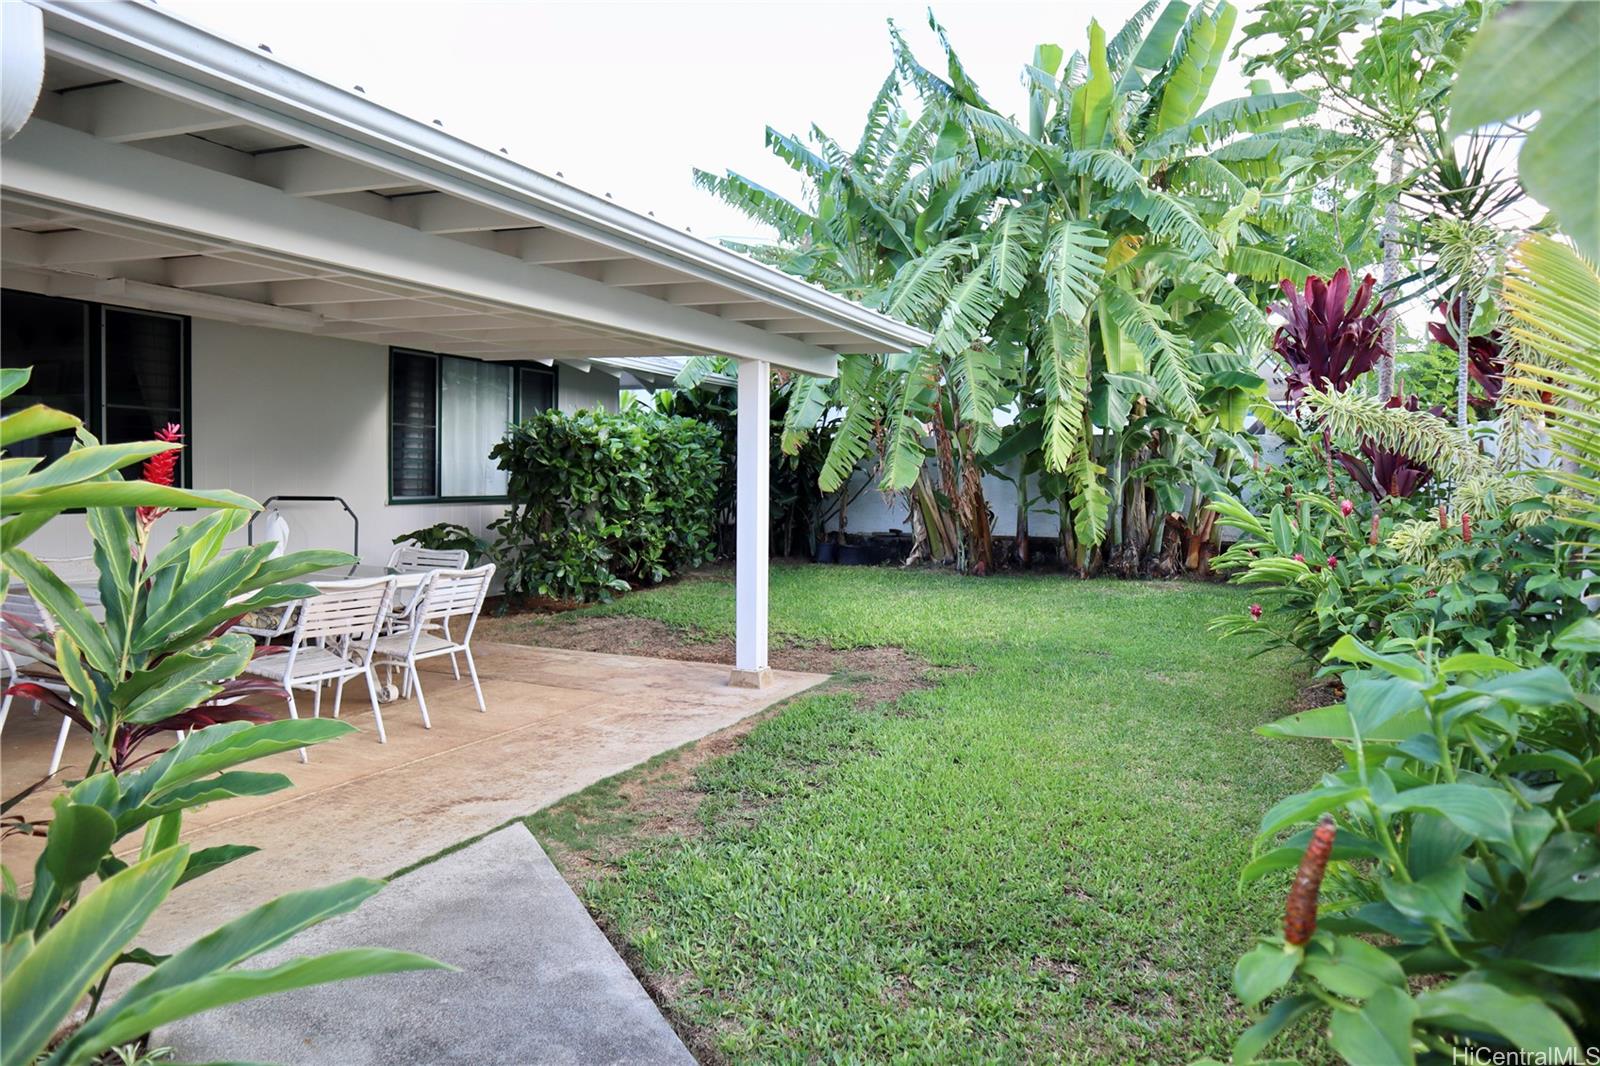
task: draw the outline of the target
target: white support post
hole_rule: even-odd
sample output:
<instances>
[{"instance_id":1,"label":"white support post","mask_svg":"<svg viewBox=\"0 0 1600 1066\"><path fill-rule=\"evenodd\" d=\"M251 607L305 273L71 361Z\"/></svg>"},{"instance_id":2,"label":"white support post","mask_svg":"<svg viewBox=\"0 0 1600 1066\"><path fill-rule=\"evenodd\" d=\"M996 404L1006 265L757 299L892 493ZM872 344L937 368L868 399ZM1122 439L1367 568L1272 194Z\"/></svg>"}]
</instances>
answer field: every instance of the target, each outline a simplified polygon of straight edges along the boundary
<instances>
[{"instance_id":1,"label":"white support post","mask_svg":"<svg viewBox=\"0 0 1600 1066\"><path fill-rule=\"evenodd\" d=\"M762 360L742 359L737 360L736 623L736 661L729 684L741 687L763 688L769 684L768 639L770 364Z\"/></svg>"}]
</instances>

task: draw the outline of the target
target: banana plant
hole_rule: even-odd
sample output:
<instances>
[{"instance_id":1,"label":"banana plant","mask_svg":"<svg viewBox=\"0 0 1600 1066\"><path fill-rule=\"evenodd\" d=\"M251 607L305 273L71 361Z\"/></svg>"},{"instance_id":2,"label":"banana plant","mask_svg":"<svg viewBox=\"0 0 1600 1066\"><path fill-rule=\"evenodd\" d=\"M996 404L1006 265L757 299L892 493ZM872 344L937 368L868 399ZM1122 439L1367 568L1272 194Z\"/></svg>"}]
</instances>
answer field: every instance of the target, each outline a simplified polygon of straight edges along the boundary
<instances>
[{"instance_id":1,"label":"banana plant","mask_svg":"<svg viewBox=\"0 0 1600 1066\"><path fill-rule=\"evenodd\" d=\"M978 476L1002 438L999 412L1039 409L1041 468L1064 484L1080 562L1125 524L1113 507L1145 504L1129 492L1124 437L1133 412L1153 407L1185 423L1202 416L1195 358L1216 348L1249 352L1264 345L1265 323L1248 289L1310 273L1294 256L1295 234L1317 226L1299 191L1350 146L1335 135L1290 125L1313 112L1314 102L1298 93L1261 92L1206 107L1235 19L1232 6L1152 1L1114 36L1092 23L1087 51L1068 57L1056 46L1039 46L1024 69L1030 106L1025 126L1001 114L984 98L937 24L947 69L943 76L923 67L899 31L890 28L896 67L875 100L860 145L851 153L813 129L812 147L769 130L768 145L806 177L818 195L803 207L735 174L698 176L703 185L779 229L780 244L763 252L771 262L862 298L935 334L928 349L903 355L845 358L839 381L815 408L842 414L822 480L829 489L876 451L882 489L905 490L928 478L929 460L978 567L988 513ZM796 421L791 440L810 428Z\"/></svg>"}]
</instances>

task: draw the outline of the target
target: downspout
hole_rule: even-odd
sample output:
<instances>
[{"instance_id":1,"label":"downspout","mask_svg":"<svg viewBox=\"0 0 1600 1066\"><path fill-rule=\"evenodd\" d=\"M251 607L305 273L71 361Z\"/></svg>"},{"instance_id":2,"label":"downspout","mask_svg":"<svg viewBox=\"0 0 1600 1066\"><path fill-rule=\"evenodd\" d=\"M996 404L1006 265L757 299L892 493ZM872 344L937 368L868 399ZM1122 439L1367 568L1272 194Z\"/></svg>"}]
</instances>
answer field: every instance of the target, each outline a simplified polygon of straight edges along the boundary
<instances>
[{"instance_id":1,"label":"downspout","mask_svg":"<svg viewBox=\"0 0 1600 1066\"><path fill-rule=\"evenodd\" d=\"M33 112L41 91L45 60L41 11L27 2L0 3L0 140L10 140L25 124Z\"/></svg>"}]
</instances>

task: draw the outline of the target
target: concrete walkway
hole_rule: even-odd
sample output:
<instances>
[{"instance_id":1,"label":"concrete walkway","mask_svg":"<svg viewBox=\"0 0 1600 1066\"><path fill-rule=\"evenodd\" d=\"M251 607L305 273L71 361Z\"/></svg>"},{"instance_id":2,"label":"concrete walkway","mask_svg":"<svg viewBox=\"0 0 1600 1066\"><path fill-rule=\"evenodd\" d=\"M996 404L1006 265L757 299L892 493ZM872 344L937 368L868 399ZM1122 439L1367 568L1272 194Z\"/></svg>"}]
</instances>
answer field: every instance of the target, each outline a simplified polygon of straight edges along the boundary
<instances>
[{"instance_id":1,"label":"concrete walkway","mask_svg":"<svg viewBox=\"0 0 1600 1066\"><path fill-rule=\"evenodd\" d=\"M380 945L419 952L461 968L459 973L427 972L387 975L289 993L213 1012L158 1031L155 1044L174 1047L178 1061L269 1061L300 1066L383 1066L458 1063L476 1066L561 1066L565 1064L691 1064L694 1060L527 830L517 824L398 879L354 913L325 922L252 964L272 966L294 957L349 947Z\"/></svg>"},{"instance_id":2,"label":"concrete walkway","mask_svg":"<svg viewBox=\"0 0 1600 1066\"><path fill-rule=\"evenodd\" d=\"M821 674L775 672L773 687L761 690L730 687L724 665L486 643L475 646L488 712L479 713L470 683L452 679L445 659L425 664L424 682L434 728L424 729L414 700L383 708L389 743L377 744L371 712L357 683L346 695L343 716L362 732L313 749L309 765L289 753L251 763L245 770L284 772L295 787L258 799L232 799L186 815L183 836L196 849L223 843L254 844L262 850L177 890L140 935L141 946L165 952L285 892L359 876L384 877L675 747L717 731L826 679ZM44 772L58 719L44 713L35 718L19 700L2 734L6 780L23 783ZM6 841L0 857L14 871L32 871L40 840L14 836ZM89 757L86 735L74 730L65 764L81 768ZM33 795L18 813L47 812L52 793ZM124 844L137 851L137 834Z\"/></svg>"}]
</instances>

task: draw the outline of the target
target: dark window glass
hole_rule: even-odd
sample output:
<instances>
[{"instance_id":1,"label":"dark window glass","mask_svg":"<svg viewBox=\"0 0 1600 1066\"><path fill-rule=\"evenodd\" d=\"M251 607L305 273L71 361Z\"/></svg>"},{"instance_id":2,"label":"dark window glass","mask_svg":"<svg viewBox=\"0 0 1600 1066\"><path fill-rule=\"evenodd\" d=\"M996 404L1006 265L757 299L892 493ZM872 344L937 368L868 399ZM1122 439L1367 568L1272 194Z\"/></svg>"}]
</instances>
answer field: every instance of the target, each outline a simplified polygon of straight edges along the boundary
<instances>
[{"instance_id":1,"label":"dark window glass","mask_svg":"<svg viewBox=\"0 0 1600 1066\"><path fill-rule=\"evenodd\" d=\"M104 312L104 438L109 444L152 439L154 431L171 423L183 423L184 359L184 321L178 317L107 308ZM178 485L190 484L186 450L180 457L177 474ZM136 476L137 466L124 469L124 476Z\"/></svg>"},{"instance_id":2,"label":"dark window glass","mask_svg":"<svg viewBox=\"0 0 1600 1066\"><path fill-rule=\"evenodd\" d=\"M28 385L2 402L6 413L39 403L71 413L90 422L89 387L90 336L89 317L92 305L9 290L4 292L0 315L0 360L6 368L33 367ZM14 457L57 457L68 450L73 440L72 432L62 432L8 446L7 453Z\"/></svg>"},{"instance_id":3,"label":"dark window glass","mask_svg":"<svg viewBox=\"0 0 1600 1066\"><path fill-rule=\"evenodd\" d=\"M519 387L519 399L518 418L526 418L536 413L552 409L555 405L555 374L551 370L522 367L518 369Z\"/></svg>"},{"instance_id":4,"label":"dark window glass","mask_svg":"<svg viewBox=\"0 0 1600 1066\"><path fill-rule=\"evenodd\" d=\"M395 350L391 355L391 493L394 498L431 498L438 496L438 362L437 357Z\"/></svg>"},{"instance_id":5,"label":"dark window glass","mask_svg":"<svg viewBox=\"0 0 1600 1066\"><path fill-rule=\"evenodd\" d=\"M130 407L162 412L181 411L183 383L183 320L174 317L113 309L105 310L105 382L107 407Z\"/></svg>"}]
</instances>

